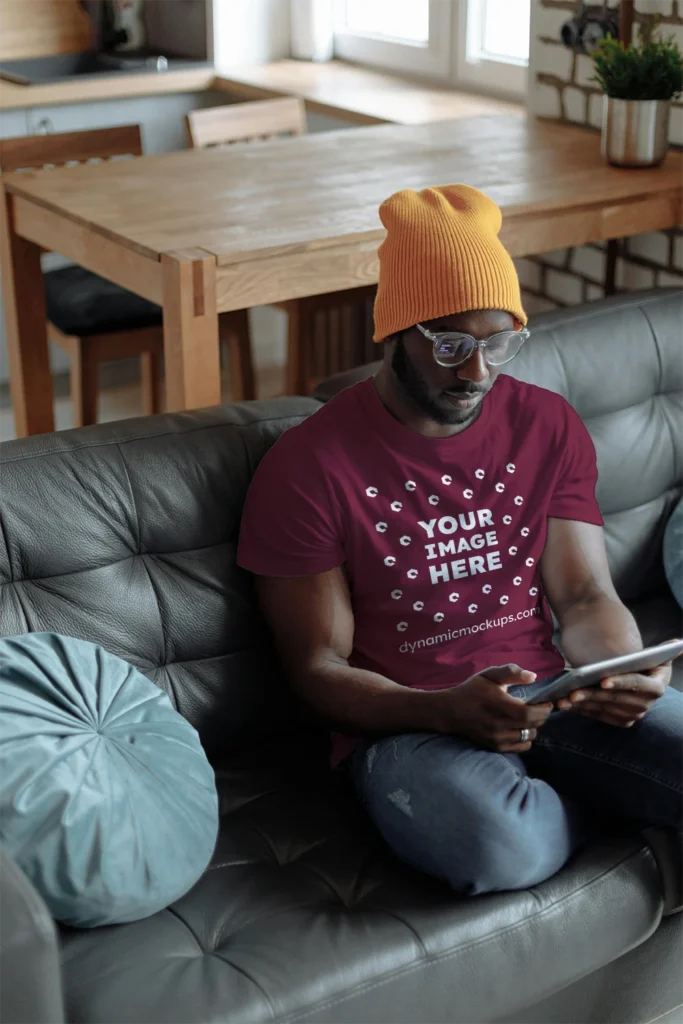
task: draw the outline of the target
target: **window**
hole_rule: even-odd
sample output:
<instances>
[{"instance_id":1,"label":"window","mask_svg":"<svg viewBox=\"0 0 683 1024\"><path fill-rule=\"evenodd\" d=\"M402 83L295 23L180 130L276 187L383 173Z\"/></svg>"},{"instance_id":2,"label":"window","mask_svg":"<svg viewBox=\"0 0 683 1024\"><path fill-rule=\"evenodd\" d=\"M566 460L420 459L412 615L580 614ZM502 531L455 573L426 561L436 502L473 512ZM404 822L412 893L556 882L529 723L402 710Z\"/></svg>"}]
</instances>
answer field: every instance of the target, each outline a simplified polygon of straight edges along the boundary
<instances>
[{"instance_id":1,"label":"window","mask_svg":"<svg viewBox=\"0 0 683 1024\"><path fill-rule=\"evenodd\" d=\"M451 0L337 0L335 14L335 55L358 63L407 72L414 75L447 78L450 71L450 42L453 7Z\"/></svg>"},{"instance_id":2,"label":"window","mask_svg":"<svg viewBox=\"0 0 683 1024\"><path fill-rule=\"evenodd\" d=\"M458 78L462 83L485 90L513 93L520 96L526 92L530 26L530 0L468 0L464 3L458 3L459 17L456 39Z\"/></svg>"},{"instance_id":3,"label":"window","mask_svg":"<svg viewBox=\"0 0 683 1024\"><path fill-rule=\"evenodd\" d=\"M431 77L455 85L461 84L474 89L522 96L525 92L529 49L530 0L335 0L335 55L343 59L424 77Z\"/></svg>"}]
</instances>

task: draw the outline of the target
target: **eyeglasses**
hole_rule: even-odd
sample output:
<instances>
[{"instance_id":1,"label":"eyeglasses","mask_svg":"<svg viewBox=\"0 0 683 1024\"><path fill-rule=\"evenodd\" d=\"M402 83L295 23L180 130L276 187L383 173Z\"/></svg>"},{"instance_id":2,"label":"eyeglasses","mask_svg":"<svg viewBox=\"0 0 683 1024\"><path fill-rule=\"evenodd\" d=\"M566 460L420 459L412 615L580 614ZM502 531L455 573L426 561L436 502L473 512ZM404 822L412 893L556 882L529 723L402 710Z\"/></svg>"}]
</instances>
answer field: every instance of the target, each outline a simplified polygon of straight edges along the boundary
<instances>
[{"instance_id":1,"label":"eyeglasses","mask_svg":"<svg viewBox=\"0 0 683 1024\"><path fill-rule=\"evenodd\" d=\"M499 366L512 360L519 352L530 333L526 328L499 332L482 341L477 341L470 335L460 332L432 332L419 323L415 326L433 345L433 356L437 364L446 367L454 367L465 363L477 349L481 349L487 364L493 366Z\"/></svg>"}]
</instances>

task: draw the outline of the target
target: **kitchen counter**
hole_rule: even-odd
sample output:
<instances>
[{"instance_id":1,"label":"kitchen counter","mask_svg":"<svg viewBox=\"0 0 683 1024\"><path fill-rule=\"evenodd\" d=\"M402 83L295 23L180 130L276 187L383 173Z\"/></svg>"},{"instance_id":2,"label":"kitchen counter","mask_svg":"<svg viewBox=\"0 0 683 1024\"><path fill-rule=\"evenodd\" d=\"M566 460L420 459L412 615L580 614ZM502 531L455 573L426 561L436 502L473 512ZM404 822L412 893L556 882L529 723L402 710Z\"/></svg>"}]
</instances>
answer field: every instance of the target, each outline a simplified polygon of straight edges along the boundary
<instances>
[{"instance_id":1,"label":"kitchen counter","mask_svg":"<svg viewBox=\"0 0 683 1024\"><path fill-rule=\"evenodd\" d=\"M41 85L18 85L0 79L0 110L6 110L154 95L212 90L226 93L226 99L245 101L293 95L303 98L308 110L338 117L357 125L392 123L413 124L481 115L504 114L520 116L524 109L521 104L412 82L393 75L351 65L338 60L322 63L288 60L281 60L267 64L217 73L213 68L173 70L158 74L126 72L119 75L105 75Z\"/></svg>"},{"instance_id":2,"label":"kitchen counter","mask_svg":"<svg viewBox=\"0 0 683 1024\"><path fill-rule=\"evenodd\" d=\"M54 83L30 85L21 85L0 79L0 111L33 107L118 99L185 92L198 92L213 88L216 77L214 69L210 67L198 68L174 70L153 74L149 72L126 72L81 78L77 77Z\"/></svg>"},{"instance_id":3,"label":"kitchen counter","mask_svg":"<svg viewBox=\"0 0 683 1024\"><path fill-rule=\"evenodd\" d=\"M234 97L245 101L291 95L304 99L307 109L323 114L342 117L358 125L369 125L386 123L417 124L476 116L507 115L519 117L524 113L523 103L410 81L394 74L354 65L338 60L319 63L288 59L283 59L272 63L220 72L213 87L228 92Z\"/></svg>"}]
</instances>

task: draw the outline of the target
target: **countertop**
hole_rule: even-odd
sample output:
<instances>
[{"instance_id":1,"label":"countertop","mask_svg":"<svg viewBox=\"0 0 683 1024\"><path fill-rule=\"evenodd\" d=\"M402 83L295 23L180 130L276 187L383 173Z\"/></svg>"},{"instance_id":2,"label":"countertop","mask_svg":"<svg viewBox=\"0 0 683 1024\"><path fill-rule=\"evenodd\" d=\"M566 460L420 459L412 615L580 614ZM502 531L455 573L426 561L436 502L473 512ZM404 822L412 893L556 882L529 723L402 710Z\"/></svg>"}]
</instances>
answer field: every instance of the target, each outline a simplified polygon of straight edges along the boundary
<instances>
[{"instance_id":1,"label":"countertop","mask_svg":"<svg viewBox=\"0 0 683 1024\"><path fill-rule=\"evenodd\" d=\"M0 78L0 110L5 110L143 96L187 92L203 91L212 87L216 76L212 67L172 70L160 73L140 72L122 72L117 75L107 75L67 79L57 83L21 85Z\"/></svg>"},{"instance_id":2,"label":"countertop","mask_svg":"<svg viewBox=\"0 0 683 1024\"><path fill-rule=\"evenodd\" d=\"M309 110L342 118L358 125L390 123L413 124L483 115L522 115L524 107L517 103L404 80L397 76L351 65L337 60L321 63L290 60L282 60L258 66L220 71L209 68L179 70L156 74L149 73L96 76L43 85L20 85L0 80L0 110L5 110L151 95L211 90L224 92L233 100L252 100L289 95L301 96Z\"/></svg>"},{"instance_id":3,"label":"countertop","mask_svg":"<svg viewBox=\"0 0 683 1024\"><path fill-rule=\"evenodd\" d=\"M407 80L396 75L354 65L338 60L320 63L286 59L258 66L218 72L216 88L223 88L234 96L245 100L276 97L282 95L297 95L305 100L307 108L320 113L345 116L358 125L383 123L414 124L482 115L523 114L523 104Z\"/></svg>"}]
</instances>

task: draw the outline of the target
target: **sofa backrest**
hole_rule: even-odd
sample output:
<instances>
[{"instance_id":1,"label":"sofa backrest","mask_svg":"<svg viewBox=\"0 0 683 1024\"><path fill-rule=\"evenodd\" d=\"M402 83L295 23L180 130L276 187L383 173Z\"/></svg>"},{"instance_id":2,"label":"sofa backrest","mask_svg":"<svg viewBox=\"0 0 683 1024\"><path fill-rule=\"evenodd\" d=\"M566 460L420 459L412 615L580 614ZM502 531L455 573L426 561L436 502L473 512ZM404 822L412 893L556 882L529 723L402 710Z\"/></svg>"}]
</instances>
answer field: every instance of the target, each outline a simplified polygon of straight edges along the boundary
<instances>
[{"instance_id":1,"label":"sofa backrest","mask_svg":"<svg viewBox=\"0 0 683 1024\"><path fill-rule=\"evenodd\" d=\"M596 448L599 473L597 496L605 521L606 544L613 578L622 599L629 600L665 584L661 557L663 528L683 486L683 292L677 288L631 293L530 318L531 338L506 370L512 376L564 395L586 423ZM313 396L325 402L343 388L372 375L380 365L375 363L344 374L338 374L317 388Z\"/></svg>"},{"instance_id":2,"label":"sofa backrest","mask_svg":"<svg viewBox=\"0 0 683 1024\"><path fill-rule=\"evenodd\" d=\"M132 663L168 692L177 709L197 728L207 753L215 760L237 746L307 724L279 672L266 629L252 596L251 577L234 564L240 519L246 491L258 461L281 432L320 407L312 399L288 398L102 425L0 444L0 635L51 630L95 642Z\"/></svg>"},{"instance_id":3,"label":"sofa backrest","mask_svg":"<svg viewBox=\"0 0 683 1024\"><path fill-rule=\"evenodd\" d=\"M605 523L606 542L613 579L622 599L630 600L664 584L662 541L666 521L681 492L683 480L683 292L677 288L647 293L629 293L581 307L573 307L541 316L532 323L532 337L509 367L509 375L562 394L580 414L595 444L599 474L596 492Z\"/></svg>"}]
</instances>

